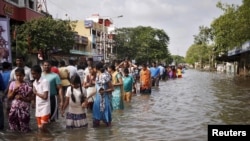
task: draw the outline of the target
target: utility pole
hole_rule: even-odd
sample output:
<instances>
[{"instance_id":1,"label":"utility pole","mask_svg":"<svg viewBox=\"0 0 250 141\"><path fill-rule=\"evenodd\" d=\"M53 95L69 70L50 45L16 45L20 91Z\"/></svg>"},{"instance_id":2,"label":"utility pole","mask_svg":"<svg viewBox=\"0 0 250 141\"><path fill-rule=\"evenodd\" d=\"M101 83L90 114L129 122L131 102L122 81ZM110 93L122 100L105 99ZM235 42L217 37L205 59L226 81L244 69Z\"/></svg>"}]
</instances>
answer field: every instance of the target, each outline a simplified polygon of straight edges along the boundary
<instances>
[{"instance_id":1,"label":"utility pole","mask_svg":"<svg viewBox=\"0 0 250 141\"><path fill-rule=\"evenodd\" d=\"M104 30L106 29L105 26L106 28L105 22L106 20L110 20L110 21L114 18L121 18L124 16L122 15L118 15L120 16L112 17L111 18L109 17L104 18L103 16L102 21L102 35L103 49L103 57L104 61L108 61L109 57L108 59L108 50L106 45L106 41L108 38L107 37L108 31ZM113 45L112 47L111 45L111 51L112 49ZM117 51L116 52L117 54Z\"/></svg>"}]
</instances>

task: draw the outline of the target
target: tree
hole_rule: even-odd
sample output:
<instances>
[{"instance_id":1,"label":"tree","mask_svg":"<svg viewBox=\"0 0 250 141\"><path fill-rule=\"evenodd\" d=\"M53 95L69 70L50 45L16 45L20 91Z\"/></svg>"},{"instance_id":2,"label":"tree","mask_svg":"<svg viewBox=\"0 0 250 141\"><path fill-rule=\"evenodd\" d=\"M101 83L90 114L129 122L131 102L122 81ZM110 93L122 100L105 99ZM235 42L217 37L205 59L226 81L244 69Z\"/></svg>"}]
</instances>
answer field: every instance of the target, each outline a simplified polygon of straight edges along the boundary
<instances>
[{"instance_id":1,"label":"tree","mask_svg":"<svg viewBox=\"0 0 250 141\"><path fill-rule=\"evenodd\" d=\"M226 4L222 4L220 1L216 6L224 11L224 14L219 17L212 22L211 26L213 29L214 39L217 53L227 53L227 51L232 49L233 48L242 44L242 40L241 42L237 33L238 31L239 22L240 20L238 14L238 6L231 4L233 5Z\"/></svg>"},{"instance_id":2,"label":"tree","mask_svg":"<svg viewBox=\"0 0 250 141\"><path fill-rule=\"evenodd\" d=\"M249 33L250 27L250 14L249 16L250 10L250 0L243 0L243 4L240 6L232 4L233 5L219 3L218 2L217 7L224 11L223 15L222 15L213 21L211 25L213 32L214 36L215 48L214 53L218 56L227 56L227 52L235 48L240 48L242 44L246 43L245 42L250 40L250 31Z\"/></svg>"},{"instance_id":3,"label":"tree","mask_svg":"<svg viewBox=\"0 0 250 141\"><path fill-rule=\"evenodd\" d=\"M250 13L249 15L250 11L250 0L243 0L243 4L242 5L238 7L237 16L238 17L237 20L238 23L234 26L237 26L235 27L237 32L235 32L235 36L237 40L240 44L242 44L247 41L250 40Z\"/></svg>"},{"instance_id":4,"label":"tree","mask_svg":"<svg viewBox=\"0 0 250 141\"><path fill-rule=\"evenodd\" d=\"M17 28L17 51L22 50L22 54L31 53L37 53L39 49L40 50L43 51L45 55L49 55L49 53L57 51L61 51L67 53L69 52L69 48L70 50L74 44L74 33L70 24L70 21L59 20L55 20L50 17L45 17L43 18L35 19L27 22L18 27Z\"/></svg>"},{"instance_id":5,"label":"tree","mask_svg":"<svg viewBox=\"0 0 250 141\"><path fill-rule=\"evenodd\" d=\"M205 60L205 55L201 53L206 51L201 51L202 47L202 45L194 44L192 45L191 45L187 51L185 59L186 62L193 65L196 63L194 62L200 62L201 58L204 60Z\"/></svg>"},{"instance_id":6,"label":"tree","mask_svg":"<svg viewBox=\"0 0 250 141\"><path fill-rule=\"evenodd\" d=\"M243 0L243 4L240 6L232 4L223 4L220 2L217 3L217 7L221 9L224 13L213 21L211 24L211 28L206 27L202 26L199 27L200 31L198 34L194 36L194 45L191 46L187 52L186 59L187 62L192 64L197 61L197 57L200 58L201 66L203 62L206 63L208 62L210 65L214 65L213 62L215 56L226 55L228 51L236 47L241 47L242 44L250 39L250 13L250 0Z\"/></svg>"},{"instance_id":7,"label":"tree","mask_svg":"<svg viewBox=\"0 0 250 141\"><path fill-rule=\"evenodd\" d=\"M213 38L212 29L208 27L204 26L199 26L199 31L198 35L194 35L194 43L197 44L204 44L206 45L213 41Z\"/></svg>"},{"instance_id":8,"label":"tree","mask_svg":"<svg viewBox=\"0 0 250 141\"><path fill-rule=\"evenodd\" d=\"M177 65L183 63L185 63L185 58L182 56L176 55L172 55L172 57L174 61L176 64Z\"/></svg>"},{"instance_id":9,"label":"tree","mask_svg":"<svg viewBox=\"0 0 250 141\"><path fill-rule=\"evenodd\" d=\"M114 39L116 44L115 43L115 47L117 50L118 58L122 59L126 57L127 56L134 59L139 63L143 62L160 61L169 61L170 57L170 53L168 49L169 38L167 34L163 30L150 27L147 27L139 26L135 28L125 28L117 29L117 34Z\"/></svg>"},{"instance_id":10,"label":"tree","mask_svg":"<svg viewBox=\"0 0 250 141\"><path fill-rule=\"evenodd\" d=\"M200 57L199 58L200 65L201 69L203 67L203 63L209 64L210 65L211 56L213 56L213 54L210 54L214 52L209 51L209 43L210 45L213 41L213 38L212 29L208 27L202 26L200 26L199 29L199 31L198 35L194 35L194 44L198 45L200 47L199 52Z\"/></svg>"}]
</instances>

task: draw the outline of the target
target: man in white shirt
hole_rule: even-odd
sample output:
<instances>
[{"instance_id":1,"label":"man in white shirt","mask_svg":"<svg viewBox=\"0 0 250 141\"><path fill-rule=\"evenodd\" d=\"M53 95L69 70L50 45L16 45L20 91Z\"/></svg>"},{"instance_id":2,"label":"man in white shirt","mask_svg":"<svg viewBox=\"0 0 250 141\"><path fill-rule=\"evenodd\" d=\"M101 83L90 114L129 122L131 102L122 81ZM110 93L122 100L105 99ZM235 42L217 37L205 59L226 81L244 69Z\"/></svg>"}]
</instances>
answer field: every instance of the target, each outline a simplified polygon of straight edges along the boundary
<instances>
[{"instance_id":1,"label":"man in white shirt","mask_svg":"<svg viewBox=\"0 0 250 141\"><path fill-rule=\"evenodd\" d=\"M67 67L68 70L70 75L69 77L71 78L73 75L77 73L77 68L75 67L74 60L70 59L69 61L69 65Z\"/></svg>"},{"instance_id":2,"label":"man in white shirt","mask_svg":"<svg viewBox=\"0 0 250 141\"><path fill-rule=\"evenodd\" d=\"M50 104L49 91L50 87L49 83L46 79L41 77L42 70L40 66L38 65L36 65L32 67L31 71L32 75L34 78L35 79L33 83L33 91L36 96L36 106L35 115L37 120L38 128L42 130L44 130L45 126L44 125L48 123L50 118L51 109L50 108Z\"/></svg>"},{"instance_id":3,"label":"man in white shirt","mask_svg":"<svg viewBox=\"0 0 250 141\"><path fill-rule=\"evenodd\" d=\"M159 64L158 68L160 69L160 75L159 80L163 80L164 78L165 68L161 65L163 64Z\"/></svg>"},{"instance_id":4,"label":"man in white shirt","mask_svg":"<svg viewBox=\"0 0 250 141\"><path fill-rule=\"evenodd\" d=\"M12 70L10 74L10 81L12 81L16 80L15 71L16 69L20 67L20 68L24 68L25 74L24 80L27 82L29 82L33 80L33 78L31 74L31 69L24 64L25 58L22 56L17 56L16 61L16 67L13 69Z\"/></svg>"}]
</instances>

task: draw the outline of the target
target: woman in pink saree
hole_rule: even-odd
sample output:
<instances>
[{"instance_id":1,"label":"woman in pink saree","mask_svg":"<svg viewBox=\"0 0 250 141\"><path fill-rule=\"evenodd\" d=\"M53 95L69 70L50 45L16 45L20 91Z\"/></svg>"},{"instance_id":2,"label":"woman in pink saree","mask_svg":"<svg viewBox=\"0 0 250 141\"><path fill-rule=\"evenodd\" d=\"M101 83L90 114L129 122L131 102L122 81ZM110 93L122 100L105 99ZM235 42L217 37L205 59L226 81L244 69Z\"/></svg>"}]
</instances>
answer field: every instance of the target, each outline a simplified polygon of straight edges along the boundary
<instances>
[{"instance_id":1,"label":"woman in pink saree","mask_svg":"<svg viewBox=\"0 0 250 141\"><path fill-rule=\"evenodd\" d=\"M8 99L12 101L11 104L11 106L8 118L10 130L13 131L17 131L26 132L30 131L29 123L30 121L30 103L32 99L32 87L30 87L28 83L24 81L24 75L25 77L24 69L22 68L18 68L15 70L16 80L17 81L13 81L10 83L8 95Z\"/></svg>"}]
</instances>

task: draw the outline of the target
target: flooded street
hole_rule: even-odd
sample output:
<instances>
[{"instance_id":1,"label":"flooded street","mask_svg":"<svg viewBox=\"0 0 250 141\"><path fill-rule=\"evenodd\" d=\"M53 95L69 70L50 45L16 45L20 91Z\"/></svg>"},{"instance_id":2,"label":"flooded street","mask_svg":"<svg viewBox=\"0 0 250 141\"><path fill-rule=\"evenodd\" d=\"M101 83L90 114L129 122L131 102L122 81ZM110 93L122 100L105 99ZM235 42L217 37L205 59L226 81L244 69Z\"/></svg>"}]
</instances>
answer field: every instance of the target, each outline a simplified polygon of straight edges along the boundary
<instances>
[{"instance_id":1,"label":"flooded street","mask_svg":"<svg viewBox=\"0 0 250 141\"><path fill-rule=\"evenodd\" d=\"M0 132L0 140L7 141L17 140L20 141L75 141L85 140L92 141L98 140L123 141L130 141L134 140L139 141L159 140L170 141L207 141L207 124L250 124L250 78L237 77L235 76L222 73L210 72L202 72L190 69L185 71L182 78L174 79L176 80L161 81L159 88L153 89L151 96L139 95L132 97L132 101L130 104L126 104L124 111L117 111L113 112L113 118L112 127L108 128L103 125L101 128L92 128L92 121L90 112L88 115L89 124L88 128L83 129L65 130L64 120L60 117L60 120L50 125L48 133L37 133L36 123L33 114L31 124L32 132L27 134L15 133L11 133L5 130Z\"/></svg>"}]
</instances>

